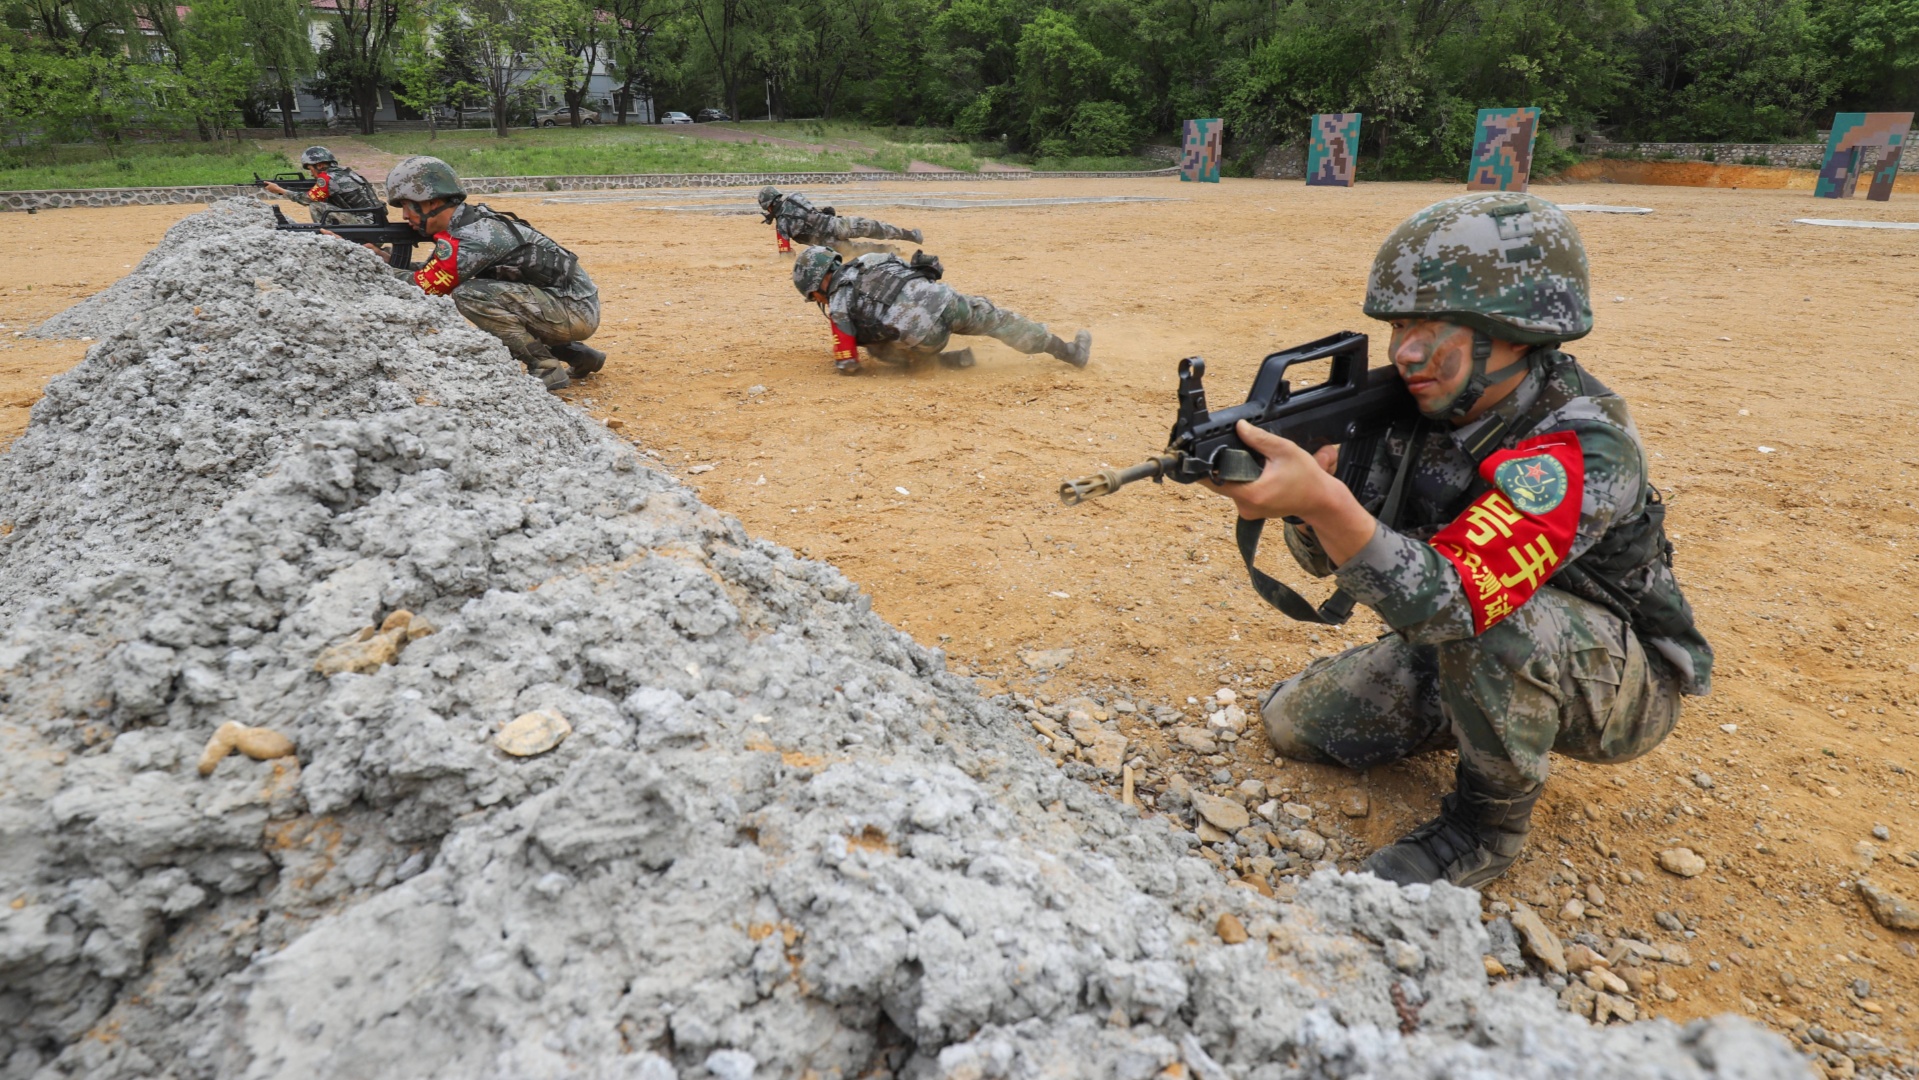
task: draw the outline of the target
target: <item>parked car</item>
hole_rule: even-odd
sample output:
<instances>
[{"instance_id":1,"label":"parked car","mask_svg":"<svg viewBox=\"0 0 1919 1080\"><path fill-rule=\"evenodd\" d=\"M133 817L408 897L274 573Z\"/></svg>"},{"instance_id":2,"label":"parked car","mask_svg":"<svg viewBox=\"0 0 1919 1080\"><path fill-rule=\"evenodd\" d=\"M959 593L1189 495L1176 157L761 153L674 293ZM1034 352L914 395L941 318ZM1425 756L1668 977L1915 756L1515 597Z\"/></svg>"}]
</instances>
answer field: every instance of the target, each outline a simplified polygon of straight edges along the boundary
<instances>
[{"instance_id":1,"label":"parked car","mask_svg":"<svg viewBox=\"0 0 1919 1080\"><path fill-rule=\"evenodd\" d=\"M699 122L729 121L733 119L723 110L712 108L698 110L695 119Z\"/></svg>"},{"instance_id":2,"label":"parked car","mask_svg":"<svg viewBox=\"0 0 1919 1080\"><path fill-rule=\"evenodd\" d=\"M664 114L661 119L661 123L666 124L689 124L695 122L685 112L671 111Z\"/></svg>"},{"instance_id":3,"label":"parked car","mask_svg":"<svg viewBox=\"0 0 1919 1080\"><path fill-rule=\"evenodd\" d=\"M535 126L546 127L571 126L571 110L563 106L559 108L537 112L535 116ZM582 125L597 125L600 121L600 114L595 110L583 108L580 111L580 121Z\"/></svg>"}]
</instances>

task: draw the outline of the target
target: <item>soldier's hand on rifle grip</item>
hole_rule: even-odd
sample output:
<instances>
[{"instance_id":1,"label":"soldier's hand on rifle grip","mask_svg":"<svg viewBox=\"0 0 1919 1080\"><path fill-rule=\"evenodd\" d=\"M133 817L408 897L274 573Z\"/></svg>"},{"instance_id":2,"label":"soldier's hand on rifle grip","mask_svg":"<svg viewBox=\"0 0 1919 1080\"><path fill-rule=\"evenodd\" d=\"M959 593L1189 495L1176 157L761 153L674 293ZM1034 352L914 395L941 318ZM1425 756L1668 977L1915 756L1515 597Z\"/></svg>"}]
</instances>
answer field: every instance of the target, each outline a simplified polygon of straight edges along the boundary
<instances>
[{"instance_id":1,"label":"soldier's hand on rifle grip","mask_svg":"<svg viewBox=\"0 0 1919 1080\"><path fill-rule=\"evenodd\" d=\"M1377 522L1333 475L1338 449L1329 447L1312 456L1292 441L1270 433L1243 420L1234 429L1246 446L1266 460L1259 478L1244 484L1218 484L1203 480L1199 483L1233 500L1242 519L1265 519L1296 516L1310 524L1327 555L1337 564L1347 560L1371 539Z\"/></svg>"},{"instance_id":2,"label":"soldier's hand on rifle grip","mask_svg":"<svg viewBox=\"0 0 1919 1080\"><path fill-rule=\"evenodd\" d=\"M264 190L275 195L287 195L286 190L275 183L271 182L267 182L264 186Z\"/></svg>"}]
</instances>

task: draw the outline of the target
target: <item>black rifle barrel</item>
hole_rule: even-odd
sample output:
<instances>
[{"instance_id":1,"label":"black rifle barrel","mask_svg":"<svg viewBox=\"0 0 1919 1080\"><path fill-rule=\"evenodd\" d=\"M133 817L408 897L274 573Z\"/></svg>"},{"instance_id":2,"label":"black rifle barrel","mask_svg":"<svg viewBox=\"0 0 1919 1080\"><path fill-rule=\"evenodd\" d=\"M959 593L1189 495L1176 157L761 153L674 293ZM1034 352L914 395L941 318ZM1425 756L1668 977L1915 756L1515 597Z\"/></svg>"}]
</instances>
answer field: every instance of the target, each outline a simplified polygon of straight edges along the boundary
<instances>
[{"instance_id":1,"label":"black rifle barrel","mask_svg":"<svg viewBox=\"0 0 1919 1080\"><path fill-rule=\"evenodd\" d=\"M1063 505L1077 505L1090 499L1114 493L1127 484L1147 479L1159 479L1178 467L1182 455L1170 454L1153 458L1140 464L1124 469L1105 469L1095 475L1061 481L1058 495Z\"/></svg>"}]
</instances>

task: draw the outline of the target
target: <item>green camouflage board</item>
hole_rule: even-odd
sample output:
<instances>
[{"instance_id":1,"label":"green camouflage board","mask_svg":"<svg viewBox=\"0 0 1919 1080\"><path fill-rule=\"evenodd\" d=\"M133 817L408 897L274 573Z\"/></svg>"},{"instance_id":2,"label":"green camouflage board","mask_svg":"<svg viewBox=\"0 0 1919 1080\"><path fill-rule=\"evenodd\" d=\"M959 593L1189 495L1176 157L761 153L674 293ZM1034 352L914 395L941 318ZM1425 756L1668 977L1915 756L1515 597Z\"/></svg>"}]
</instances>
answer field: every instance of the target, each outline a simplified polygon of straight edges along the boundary
<instances>
[{"instance_id":1,"label":"green camouflage board","mask_svg":"<svg viewBox=\"0 0 1919 1080\"><path fill-rule=\"evenodd\" d=\"M1853 196L1858 181L1863 174L1866 151L1875 148L1879 154L1867 197L1873 201L1886 201L1890 199L1905 144L1910 134L1914 112L1900 113L1839 113L1835 116L1825 156L1815 190L1815 197L1848 198Z\"/></svg>"},{"instance_id":2,"label":"green camouflage board","mask_svg":"<svg viewBox=\"0 0 1919 1080\"><path fill-rule=\"evenodd\" d=\"M1530 161L1539 112L1536 107L1479 109L1467 184L1468 191L1526 191L1529 183Z\"/></svg>"}]
</instances>

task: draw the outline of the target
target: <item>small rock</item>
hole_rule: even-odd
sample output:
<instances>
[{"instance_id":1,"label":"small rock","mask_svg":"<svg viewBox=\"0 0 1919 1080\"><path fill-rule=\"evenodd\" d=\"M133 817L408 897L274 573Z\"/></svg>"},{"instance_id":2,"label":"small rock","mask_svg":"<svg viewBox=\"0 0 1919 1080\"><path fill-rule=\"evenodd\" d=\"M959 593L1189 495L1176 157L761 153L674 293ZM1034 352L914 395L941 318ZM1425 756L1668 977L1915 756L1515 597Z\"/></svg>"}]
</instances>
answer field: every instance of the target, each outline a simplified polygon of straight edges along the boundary
<instances>
[{"instance_id":1,"label":"small rock","mask_svg":"<svg viewBox=\"0 0 1919 1080\"><path fill-rule=\"evenodd\" d=\"M1853 852L1860 864L1862 869L1869 868L1876 859L1878 854L1878 848L1868 841L1860 841L1854 845Z\"/></svg>"},{"instance_id":2,"label":"small rock","mask_svg":"<svg viewBox=\"0 0 1919 1080\"><path fill-rule=\"evenodd\" d=\"M1342 813L1349 818L1363 818L1368 816L1370 812L1370 802L1367 793L1357 790L1350 790L1342 794L1339 805Z\"/></svg>"},{"instance_id":3,"label":"small rock","mask_svg":"<svg viewBox=\"0 0 1919 1080\"><path fill-rule=\"evenodd\" d=\"M1630 992L1629 986L1616 975L1604 968L1591 968L1584 972L1582 978L1591 989L1616 994L1626 994Z\"/></svg>"},{"instance_id":4,"label":"small rock","mask_svg":"<svg viewBox=\"0 0 1919 1080\"><path fill-rule=\"evenodd\" d=\"M1293 820L1303 825L1312 819L1314 812L1312 808L1304 804L1292 802L1282 803L1282 811Z\"/></svg>"},{"instance_id":5,"label":"small rock","mask_svg":"<svg viewBox=\"0 0 1919 1080\"><path fill-rule=\"evenodd\" d=\"M1532 909L1523 903L1516 903L1511 919L1515 929L1519 932L1524 949L1539 960L1552 972L1563 975L1568 973L1567 959L1559 940Z\"/></svg>"},{"instance_id":6,"label":"small rock","mask_svg":"<svg viewBox=\"0 0 1919 1080\"><path fill-rule=\"evenodd\" d=\"M1855 978L1850 985L1851 991L1855 997L1862 999L1871 997L1871 985L1868 979L1862 978Z\"/></svg>"},{"instance_id":7,"label":"small rock","mask_svg":"<svg viewBox=\"0 0 1919 1080\"><path fill-rule=\"evenodd\" d=\"M1299 829L1287 835L1287 846L1309 861L1319 860L1325 853L1328 845L1325 839L1317 833L1308 829Z\"/></svg>"},{"instance_id":8,"label":"small rock","mask_svg":"<svg viewBox=\"0 0 1919 1080\"><path fill-rule=\"evenodd\" d=\"M1612 993L1596 993L1593 1018L1596 1023L1605 1023L1612 1017L1616 1017L1626 1022L1634 1022L1637 1018L1637 1008L1631 1001Z\"/></svg>"},{"instance_id":9,"label":"small rock","mask_svg":"<svg viewBox=\"0 0 1919 1080\"><path fill-rule=\"evenodd\" d=\"M1871 831L1871 835L1876 839L1882 841L1889 841L1890 837L1889 829L1883 825L1875 825Z\"/></svg>"},{"instance_id":10,"label":"small rock","mask_svg":"<svg viewBox=\"0 0 1919 1080\"><path fill-rule=\"evenodd\" d=\"M1214 693L1214 700L1219 704L1223 706L1233 704L1237 698L1236 692L1232 689L1228 687L1221 687Z\"/></svg>"},{"instance_id":11,"label":"small rock","mask_svg":"<svg viewBox=\"0 0 1919 1080\"><path fill-rule=\"evenodd\" d=\"M236 749L255 761L274 759L293 755L296 749L290 738L274 730L264 727L251 727L230 721L221 725L209 740L198 764L199 776L210 776L221 760Z\"/></svg>"},{"instance_id":12,"label":"small rock","mask_svg":"<svg viewBox=\"0 0 1919 1080\"><path fill-rule=\"evenodd\" d=\"M1688 848L1681 847L1662 850L1658 856L1658 862L1662 869L1683 878L1691 878L1703 873L1708 868L1705 860Z\"/></svg>"},{"instance_id":13,"label":"small rock","mask_svg":"<svg viewBox=\"0 0 1919 1080\"><path fill-rule=\"evenodd\" d=\"M358 632L355 637L322 650L315 662L315 671L327 676L343 673L368 674L396 661L406 643L419 635L408 634L412 616L410 612L399 610L389 615L378 628L368 627Z\"/></svg>"},{"instance_id":14,"label":"small rock","mask_svg":"<svg viewBox=\"0 0 1919 1080\"><path fill-rule=\"evenodd\" d=\"M1661 947L1659 959L1663 962L1683 967L1692 965L1692 959L1688 950L1683 944L1671 943Z\"/></svg>"},{"instance_id":15,"label":"small rock","mask_svg":"<svg viewBox=\"0 0 1919 1080\"><path fill-rule=\"evenodd\" d=\"M1203 819L1197 823L1195 833L1203 843L1212 844L1222 843L1230 839L1230 835L1220 830Z\"/></svg>"},{"instance_id":16,"label":"small rock","mask_svg":"<svg viewBox=\"0 0 1919 1080\"><path fill-rule=\"evenodd\" d=\"M1075 651L1069 647L1047 650L1026 650L1019 653L1020 659L1029 667L1038 671L1047 671L1059 668L1071 661Z\"/></svg>"},{"instance_id":17,"label":"small rock","mask_svg":"<svg viewBox=\"0 0 1919 1080\"><path fill-rule=\"evenodd\" d=\"M1670 912L1661 910L1655 914L1655 922L1662 928L1675 933L1683 932L1685 928L1682 922Z\"/></svg>"},{"instance_id":18,"label":"small rock","mask_svg":"<svg viewBox=\"0 0 1919 1080\"><path fill-rule=\"evenodd\" d=\"M1874 918L1885 928L1898 930L1919 930L1919 906L1893 893L1862 877L1858 883L1858 891L1865 900Z\"/></svg>"},{"instance_id":19,"label":"small rock","mask_svg":"<svg viewBox=\"0 0 1919 1080\"><path fill-rule=\"evenodd\" d=\"M1711 790L1714 786L1713 778L1706 772L1701 771L1695 773L1692 779L1694 784L1702 790Z\"/></svg>"},{"instance_id":20,"label":"small rock","mask_svg":"<svg viewBox=\"0 0 1919 1080\"><path fill-rule=\"evenodd\" d=\"M1582 920L1585 916L1585 907L1583 901L1576 897L1566 901L1559 913L1560 921L1575 922Z\"/></svg>"},{"instance_id":21,"label":"small rock","mask_svg":"<svg viewBox=\"0 0 1919 1080\"><path fill-rule=\"evenodd\" d=\"M1728 723L1720 725L1720 730L1725 733L1730 734L1735 734L1738 730L1738 724Z\"/></svg>"},{"instance_id":22,"label":"small rock","mask_svg":"<svg viewBox=\"0 0 1919 1080\"><path fill-rule=\"evenodd\" d=\"M1389 939L1385 944L1385 952L1388 962L1398 971L1409 974L1417 972L1424 966L1425 960L1423 953L1417 946L1399 939Z\"/></svg>"},{"instance_id":23,"label":"small rock","mask_svg":"<svg viewBox=\"0 0 1919 1080\"><path fill-rule=\"evenodd\" d=\"M1607 896L1597 883L1588 884L1586 891L1586 901L1589 906L1601 908L1605 907L1607 903Z\"/></svg>"},{"instance_id":24,"label":"small rock","mask_svg":"<svg viewBox=\"0 0 1919 1080\"><path fill-rule=\"evenodd\" d=\"M1176 730L1176 741L1181 746L1198 754L1212 754L1217 752L1218 746L1213 737L1204 730L1191 727L1182 727Z\"/></svg>"},{"instance_id":25,"label":"small rock","mask_svg":"<svg viewBox=\"0 0 1919 1080\"><path fill-rule=\"evenodd\" d=\"M1249 935L1241 920L1235 915L1229 912L1220 914L1216 924L1216 933L1225 944L1232 945L1244 943L1249 940Z\"/></svg>"},{"instance_id":26,"label":"small rock","mask_svg":"<svg viewBox=\"0 0 1919 1080\"><path fill-rule=\"evenodd\" d=\"M1086 753L1087 760L1102 772L1112 776L1119 776L1123 764L1127 740L1126 736L1120 732L1100 730L1096 733Z\"/></svg>"},{"instance_id":27,"label":"small rock","mask_svg":"<svg viewBox=\"0 0 1919 1080\"><path fill-rule=\"evenodd\" d=\"M1500 978L1509 974L1508 970L1497 957L1487 954L1482 957L1483 965L1488 978Z\"/></svg>"},{"instance_id":28,"label":"small rock","mask_svg":"<svg viewBox=\"0 0 1919 1080\"><path fill-rule=\"evenodd\" d=\"M1235 832L1250 825L1250 814L1244 805L1237 801L1201 792L1195 791L1192 796L1194 807L1205 819L1216 827L1228 833Z\"/></svg>"},{"instance_id":29,"label":"small rock","mask_svg":"<svg viewBox=\"0 0 1919 1080\"><path fill-rule=\"evenodd\" d=\"M1670 1003L1677 1000L1679 996L1678 992L1672 987L1662 983L1657 986L1655 991L1656 995L1661 1001Z\"/></svg>"},{"instance_id":30,"label":"small rock","mask_svg":"<svg viewBox=\"0 0 1919 1080\"><path fill-rule=\"evenodd\" d=\"M1564 950L1568 973L1576 974L1585 972L1595 967L1607 966L1607 961L1594 950L1583 944L1573 944Z\"/></svg>"},{"instance_id":31,"label":"small rock","mask_svg":"<svg viewBox=\"0 0 1919 1080\"><path fill-rule=\"evenodd\" d=\"M571 733L573 727L557 709L545 708L523 714L507 724L496 735L494 741L496 746L505 753L521 757L534 756L553 749Z\"/></svg>"}]
</instances>

